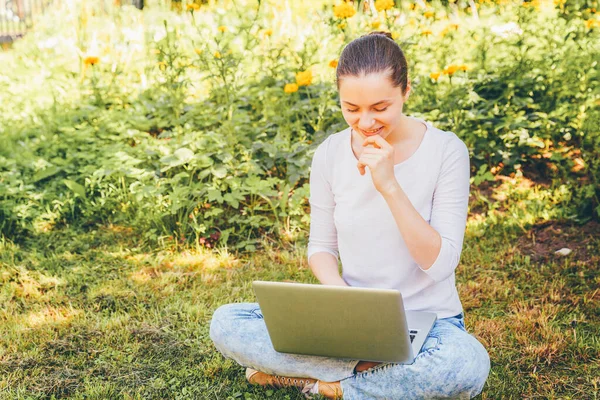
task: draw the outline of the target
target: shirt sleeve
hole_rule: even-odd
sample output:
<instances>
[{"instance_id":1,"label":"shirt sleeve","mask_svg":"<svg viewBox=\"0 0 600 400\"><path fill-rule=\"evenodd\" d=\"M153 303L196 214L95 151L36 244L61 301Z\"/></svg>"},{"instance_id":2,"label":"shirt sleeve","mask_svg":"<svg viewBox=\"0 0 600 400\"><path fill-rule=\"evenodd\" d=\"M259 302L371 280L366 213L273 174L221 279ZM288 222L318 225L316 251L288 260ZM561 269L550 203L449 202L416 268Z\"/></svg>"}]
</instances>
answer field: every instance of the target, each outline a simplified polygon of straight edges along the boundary
<instances>
[{"instance_id":1,"label":"shirt sleeve","mask_svg":"<svg viewBox=\"0 0 600 400\"><path fill-rule=\"evenodd\" d=\"M337 232L334 221L335 202L332 190L331 185L326 175L329 170L327 166L327 149L331 140L329 138L316 149L313 157L309 181L310 191L309 201L311 210L310 217L310 230L308 246L308 261L313 254L320 252L327 252L338 258Z\"/></svg>"},{"instance_id":2,"label":"shirt sleeve","mask_svg":"<svg viewBox=\"0 0 600 400\"><path fill-rule=\"evenodd\" d=\"M433 265L427 270L421 269L437 282L443 281L452 275L459 262L462 249L467 218L470 183L470 169L469 152L465 144L459 138L455 137L445 146L441 168L433 195L432 210L430 224L440 235L442 240L440 251Z\"/></svg>"}]
</instances>

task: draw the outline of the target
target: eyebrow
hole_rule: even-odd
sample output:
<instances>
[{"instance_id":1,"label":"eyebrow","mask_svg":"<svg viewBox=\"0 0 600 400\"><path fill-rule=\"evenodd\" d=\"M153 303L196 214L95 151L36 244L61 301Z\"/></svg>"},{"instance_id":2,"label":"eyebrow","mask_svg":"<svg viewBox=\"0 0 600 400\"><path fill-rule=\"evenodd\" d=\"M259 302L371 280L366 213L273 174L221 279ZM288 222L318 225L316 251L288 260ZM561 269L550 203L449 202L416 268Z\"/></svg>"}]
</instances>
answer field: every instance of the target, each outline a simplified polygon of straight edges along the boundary
<instances>
[{"instance_id":1,"label":"eyebrow","mask_svg":"<svg viewBox=\"0 0 600 400\"><path fill-rule=\"evenodd\" d=\"M387 100L382 100L378 102L371 105L371 106L375 106L379 105L383 103L387 103L393 101L390 99L385 99ZM358 106L354 104L347 101L342 101L345 103L351 106L358 107Z\"/></svg>"}]
</instances>

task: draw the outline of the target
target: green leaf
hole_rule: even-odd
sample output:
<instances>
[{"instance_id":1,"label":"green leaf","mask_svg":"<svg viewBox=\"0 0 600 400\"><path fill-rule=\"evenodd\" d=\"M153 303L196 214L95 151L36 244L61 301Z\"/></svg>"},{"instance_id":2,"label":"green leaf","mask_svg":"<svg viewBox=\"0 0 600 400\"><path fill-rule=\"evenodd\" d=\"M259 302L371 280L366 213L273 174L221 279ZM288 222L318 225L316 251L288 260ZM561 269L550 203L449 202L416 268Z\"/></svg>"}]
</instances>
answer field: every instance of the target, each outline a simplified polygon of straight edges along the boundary
<instances>
[{"instance_id":1,"label":"green leaf","mask_svg":"<svg viewBox=\"0 0 600 400\"><path fill-rule=\"evenodd\" d=\"M228 172L226 167L222 165L218 167L212 169L212 174L216 177L221 179L226 177Z\"/></svg>"},{"instance_id":2,"label":"green leaf","mask_svg":"<svg viewBox=\"0 0 600 400\"><path fill-rule=\"evenodd\" d=\"M216 207L212 207L212 208L205 212L203 216L205 218L214 217L212 216L217 216L223 213L224 211L223 209Z\"/></svg>"},{"instance_id":3,"label":"green leaf","mask_svg":"<svg viewBox=\"0 0 600 400\"><path fill-rule=\"evenodd\" d=\"M239 201L230 193L228 193L223 196L224 199L227 203L228 204L237 209L239 206Z\"/></svg>"},{"instance_id":4,"label":"green leaf","mask_svg":"<svg viewBox=\"0 0 600 400\"><path fill-rule=\"evenodd\" d=\"M66 179L64 179L63 182L71 191L77 195L78 195L83 198L86 198L86 192L84 186L74 181Z\"/></svg>"},{"instance_id":5,"label":"green leaf","mask_svg":"<svg viewBox=\"0 0 600 400\"><path fill-rule=\"evenodd\" d=\"M219 202L219 204L222 204L224 200L222 195L220 191L213 188L209 189L208 190L208 201L211 202L215 201L215 200Z\"/></svg>"},{"instance_id":6,"label":"green leaf","mask_svg":"<svg viewBox=\"0 0 600 400\"><path fill-rule=\"evenodd\" d=\"M180 148L174 152L174 155L183 163L189 162L189 161L193 159L194 155L194 152L189 149L185 148Z\"/></svg>"},{"instance_id":7,"label":"green leaf","mask_svg":"<svg viewBox=\"0 0 600 400\"><path fill-rule=\"evenodd\" d=\"M62 169L58 167L54 166L51 166L43 170L39 171L33 176L32 181L34 183L36 183L40 181L55 175L61 171Z\"/></svg>"},{"instance_id":8,"label":"green leaf","mask_svg":"<svg viewBox=\"0 0 600 400\"><path fill-rule=\"evenodd\" d=\"M201 171L198 173L198 178L199 180L203 180L205 178L209 175L210 175L212 171L210 169L206 169Z\"/></svg>"}]
</instances>

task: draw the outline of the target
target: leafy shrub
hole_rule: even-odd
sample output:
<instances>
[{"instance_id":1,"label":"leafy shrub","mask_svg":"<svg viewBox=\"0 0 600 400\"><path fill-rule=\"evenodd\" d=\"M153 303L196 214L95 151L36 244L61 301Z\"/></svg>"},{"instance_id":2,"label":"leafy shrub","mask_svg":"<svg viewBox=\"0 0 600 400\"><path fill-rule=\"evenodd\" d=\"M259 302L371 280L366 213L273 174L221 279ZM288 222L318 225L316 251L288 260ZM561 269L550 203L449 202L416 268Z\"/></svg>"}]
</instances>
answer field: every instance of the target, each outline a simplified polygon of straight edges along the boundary
<instances>
[{"instance_id":1,"label":"leafy shrub","mask_svg":"<svg viewBox=\"0 0 600 400\"><path fill-rule=\"evenodd\" d=\"M296 14L298 21L263 1L246 6L244 12L207 7L182 13L149 8L141 14L133 8L111 9L106 13L82 2L75 11L59 10L8 52L0 53L0 100L4 109L0 119L0 134L6 144L0 150L0 233L16 241L51 229L58 224L117 223L134 227L149 241L173 240L194 242L206 246L226 245L252 251L259 236L292 237L308 228L308 176L313 151L327 136L344 128L330 65L347 42L371 29L389 29L405 51L410 63L414 91L405 112L426 118L441 128L456 132L470 147L475 185L498 174L521 173L549 185L568 185L573 195L564 205L580 222L600 216L598 104L598 30L589 11L574 11L560 3L550 8L504 4L480 5L477 18L467 3L424 10L409 4L371 16L367 10L349 18L337 19L330 8ZM60 17L78 21L77 37L69 38L69 31L53 21ZM297 73L307 71L302 80L296 80Z\"/></svg>"}]
</instances>

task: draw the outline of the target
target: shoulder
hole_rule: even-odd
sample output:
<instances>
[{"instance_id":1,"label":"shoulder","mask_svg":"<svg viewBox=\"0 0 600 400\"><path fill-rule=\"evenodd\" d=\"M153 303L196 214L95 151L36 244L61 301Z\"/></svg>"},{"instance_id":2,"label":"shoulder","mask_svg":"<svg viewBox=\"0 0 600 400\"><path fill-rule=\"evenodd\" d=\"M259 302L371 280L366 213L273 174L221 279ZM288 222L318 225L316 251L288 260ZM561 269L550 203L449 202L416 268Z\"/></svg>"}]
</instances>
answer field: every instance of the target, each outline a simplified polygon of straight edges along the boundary
<instances>
[{"instance_id":1,"label":"shoulder","mask_svg":"<svg viewBox=\"0 0 600 400\"><path fill-rule=\"evenodd\" d=\"M317 148L318 151L321 148L338 147L346 139L347 139L350 134L350 130L351 129L347 128L343 130L329 135Z\"/></svg>"},{"instance_id":2,"label":"shoulder","mask_svg":"<svg viewBox=\"0 0 600 400\"><path fill-rule=\"evenodd\" d=\"M435 152L439 155L442 160L449 158L455 159L458 158L469 159L469 151L466 145L454 132L441 130L428 122L429 132L431 135L430 142L435 149Z\"/></svg>"},{"instance_id":3,"label":"shoulder","mask_svg":"<svg viewBox=\"0 0 600 400\"><path fill-rule=\"evenodd\" d=\"M343 130L336 133L331 134L317 146L314 155L315 158L329 159L333 157L335 152L342 147L345 140L349 140L350 131L349 127Z\"/></svg>"}]
</instances>

